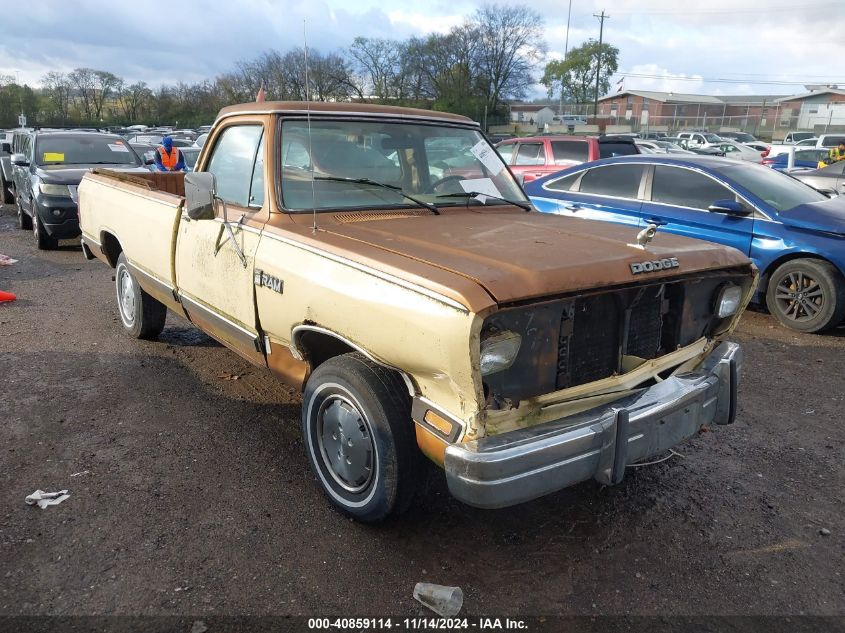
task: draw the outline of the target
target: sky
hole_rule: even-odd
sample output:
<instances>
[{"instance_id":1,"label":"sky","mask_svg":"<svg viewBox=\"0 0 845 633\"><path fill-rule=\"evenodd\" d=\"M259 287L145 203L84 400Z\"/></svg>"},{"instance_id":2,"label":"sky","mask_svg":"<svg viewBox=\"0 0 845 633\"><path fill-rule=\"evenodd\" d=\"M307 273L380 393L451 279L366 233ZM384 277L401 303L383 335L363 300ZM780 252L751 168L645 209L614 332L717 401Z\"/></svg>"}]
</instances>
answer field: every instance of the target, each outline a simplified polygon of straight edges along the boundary
<instances>
[{"instance_id":1,"label":"sky","mask_svg":"<svg viewBox=\"0 0 845 633\"><path fill-rule=\"evenodd\" d=\"M482 4L463 0L400 0L392 2L369 0L171 0L166 3L121 2L97 0L43 0L27 3L26 11L4 11L3 37L0 43L0 72L36 86L50 70L68 71L83 66L110 71L131 82L142 80L152 86L204 80L230 70L238 60L249 60L270 49L285 50L302 44L305 24L309 47L327 53L348 46L356 36L400 38L434 32L445 32ZM604 40L620 49L619 72L612 80L612 91L624 75L622 88L722 95L801 93L805 83L845 83L845 0L662 0L572 0L568 42L571 48L599 35L599 21L593 14L603 11L611 17L604 22ZM548 59L561 59L565 53L569 0L534 0L524 3L544 16ZM531 97L543 97L543 89L538 85Z\"/></svg>"}]
</instances>

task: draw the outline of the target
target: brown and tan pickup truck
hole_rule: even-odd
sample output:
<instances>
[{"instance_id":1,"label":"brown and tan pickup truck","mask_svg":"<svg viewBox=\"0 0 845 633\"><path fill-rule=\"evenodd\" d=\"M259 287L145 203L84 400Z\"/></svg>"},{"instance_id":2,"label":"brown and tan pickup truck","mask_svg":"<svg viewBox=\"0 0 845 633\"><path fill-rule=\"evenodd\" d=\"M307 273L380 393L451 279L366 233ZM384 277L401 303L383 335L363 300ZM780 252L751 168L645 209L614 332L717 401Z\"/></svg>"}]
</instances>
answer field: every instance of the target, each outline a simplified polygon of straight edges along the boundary
<instances>
[{"instance_id":1,"label":"brown and tan pickup truck","mask_svg":"<svg viewBox=\"0 0 845 633\"><path fill-rule=\"evenodd\" d=\"M86 174L79 191L83 251L115 268L117 307L124 329L134 337L155 338L163 329L167 309L175 312L256 365L303 390L302 427L309 460L320 486L335 505L360 520L375 521L409 506L420 474L420 453L443 467L451 494L470 505L491 508L516 504L591 478L608 484L621 482L628 464L663 452L708 425L734 422L741 353L737 345L724 341L751 295L756 273L749 260L733 249L680 237L537 213L476 123L459 116L428 111L347 104L263 103L228 107L220 113L192 173L127 175L105 171Z\"/></svg>"}]
</instances>

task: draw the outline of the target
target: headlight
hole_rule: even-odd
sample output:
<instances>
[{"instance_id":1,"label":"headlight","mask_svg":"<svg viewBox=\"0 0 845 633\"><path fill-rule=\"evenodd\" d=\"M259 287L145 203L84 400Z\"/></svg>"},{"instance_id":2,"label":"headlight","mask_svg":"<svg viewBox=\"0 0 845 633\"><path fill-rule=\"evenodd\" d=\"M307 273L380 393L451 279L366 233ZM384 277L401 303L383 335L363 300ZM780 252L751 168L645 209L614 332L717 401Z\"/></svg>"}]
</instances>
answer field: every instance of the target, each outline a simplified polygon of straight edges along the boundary
<instances>
[{"instance_id":1,"label":"headlight","mask_svg":"<svg viewBox=\"0 0 845 633\"><path fill-rule=\"evenodd\" d=\"M480 370L483 377L509 368L515 360L521 344L521 336L515 332L507 331L501 331L482 338L480 349Z\"/></svg>"},{"instance_id":2,"label":"headlight","mask_svg":"<svg viewBox=\"0 0 845 633\"><path fill-rule=\"evenodd\" d=\"M70 191L66 185L46 184L42 183L38 187L40 192L44 195L70 197Z\"/></svg>"},{"instance_id":3,"label":"headlight","mask_svg":"<svg viewBox=\"0 0 845 633\"><path fill-rule=\"evenodd\" d=\"M725 318L734 314L738 311L742 297L742 290L740 286L729 284L721 288L717 297L716 308L716 316L719 318Z\"/></svg>"}]
</instances>

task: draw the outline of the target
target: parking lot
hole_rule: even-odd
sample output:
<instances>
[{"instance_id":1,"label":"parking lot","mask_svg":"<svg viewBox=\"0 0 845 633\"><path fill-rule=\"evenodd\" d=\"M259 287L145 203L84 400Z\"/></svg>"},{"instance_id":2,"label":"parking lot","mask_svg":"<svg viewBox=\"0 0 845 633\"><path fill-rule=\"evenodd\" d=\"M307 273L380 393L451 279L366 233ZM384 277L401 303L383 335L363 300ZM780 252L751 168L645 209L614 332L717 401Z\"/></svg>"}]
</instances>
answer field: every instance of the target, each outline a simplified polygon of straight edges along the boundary
<instances>
[{"instance_id":1,"label":"parking lot","mask_svg":"<svg viewBox=\"0 0 845 633\"><path fill-rule=\"evenodd\" d=\"M411 595L416 581L462 586L466 615L599 614L845 614L843 497L845 488L842 411L845 404L845 328L819 337L787 331L762 312L747 312L733 338L744 345L745 358L737 423L709 429L679 448L680 455L655 465L631 468L620 486L606 488L591 481L525 505L501 511L480 511L451 500L442 477L432 469L429 486L406 515L375 527L354 523L333 510L321 494L308 467L299 428L300 396L171 314L160 342L133 341L119 326L110 268L84 260L78 247L68 242L58 251L37 251L31 232L17 231L12 207L0 208L0 252L20 261L0 270L0 289L17 293L18 301L0 305L0 482L0 614L336 614L424 614ZM24 504L24 497L36 489L69 489L71 498L44 511Z\"/></svg>"}]
</instances>

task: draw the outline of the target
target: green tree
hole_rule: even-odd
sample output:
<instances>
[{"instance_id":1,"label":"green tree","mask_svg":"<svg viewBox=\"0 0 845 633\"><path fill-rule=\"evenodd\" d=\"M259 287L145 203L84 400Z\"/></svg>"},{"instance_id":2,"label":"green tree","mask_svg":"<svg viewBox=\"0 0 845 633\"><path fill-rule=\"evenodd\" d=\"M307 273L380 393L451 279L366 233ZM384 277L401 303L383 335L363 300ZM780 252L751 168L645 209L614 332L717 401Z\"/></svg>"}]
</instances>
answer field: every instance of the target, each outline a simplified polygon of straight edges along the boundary
<instances>
[{"instance_id":1,"label":"green tree","mask_svg":"<svg viewBox=\"0 0 845 633\"><path fill-rule=\"evenodd\" d=\"M565 60L558 60L547 63L541 82L547 89L549 96L562 96L562 100L573 103L585 103L593 100L598 62L601 61L599 79L599 96L606 94L610 87L610 78L618 69L619 49L607 43L602 43L601 50L597 41L591 39L580 46L570 50Z\"/></svg>"}]
</instances>

